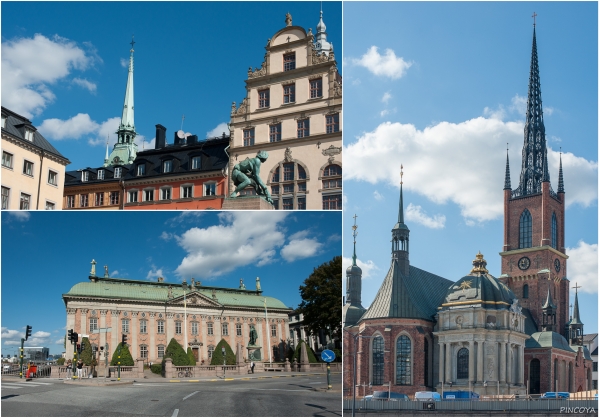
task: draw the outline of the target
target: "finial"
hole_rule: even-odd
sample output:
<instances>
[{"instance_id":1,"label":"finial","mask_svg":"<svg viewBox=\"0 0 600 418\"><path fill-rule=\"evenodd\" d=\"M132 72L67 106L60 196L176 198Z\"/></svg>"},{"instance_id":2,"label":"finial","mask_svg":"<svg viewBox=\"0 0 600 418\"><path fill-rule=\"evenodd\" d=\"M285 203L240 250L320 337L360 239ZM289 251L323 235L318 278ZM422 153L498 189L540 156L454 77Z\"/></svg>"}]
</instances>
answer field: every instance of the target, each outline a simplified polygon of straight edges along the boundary
<instances>
[{"instance_id":1,"label":"finial","mask_svg":"<svg viewBox=\"0 0 600 418\"><path fill-rule=\"evenodd\" d=\"M133 52L134 45L136 42L134 40L134 35L132 35L132 39L131 43L130 43L132 47L131 52Z\"/></svg>"},{"instance_id":2,"label":"finial","mask_svg":"<svg viewBox=\"0 0 600 418\"><path fill-rule=\"evenodd\" d=\"M476 256L476 259L472 261L473 267L470 273L480 273L487 274L488 270L486 269L487 263L484 258L483 253L482 255L480 251L479 250Z\"/></svg>"},{"instance_id":3,"label":"finial","mask_svg":"<svg viewBox=\"0 0 600 418\"><path fill-rule=\"evenodd\" d=\"M91 268L90 276L96 277L96 261L93 259L91 262L92 267Z\"/></svg>"},{"instance_id":4,"label":"finial","mask_svg":"<svg viewBox=\"0 0 600 418\"><path fill-rule=\"evenodd\" d=\"M577 290L582 287L580 286L578 286L577 283L578 282L576 282L574 287L572 287L576 290L576 294L577 294Z\"/></svg>"},{"instance_id":5,"label":"finial","mask_svg":"<svg viewBox=\"0 0 600 418\"><path fill-rule=\"evenodd\" d=\"M403 165L401 165L401 171L400 173L401 177L401 181L400 183L402 186L403 182L402 180L403 176Z\"/></svg>"},{"instance_id":6,"label":"finial","mask_svg":"<svg viewBox=\"0 0 600 418\"><path fill-rule=\"evenodd\" d=\"M532 16L534 20L533 26L534 26L535 29L536 24L535 20L537 15L535 12L534 12Z\"/></svg>"},{"instance_id":7,"label":"finial","mask_svg":"<svg viewBox=\"0 0 600 418\"><path fill-rule=\"evenodd\" d=\"M356 220L357 216L356 214L353 216L354 220L354 224L352 227L353 232L354 244L353 261L353 266L356 266L356 242L357 230L358 226L356 224Z\"/></svg>"}]
</instances>

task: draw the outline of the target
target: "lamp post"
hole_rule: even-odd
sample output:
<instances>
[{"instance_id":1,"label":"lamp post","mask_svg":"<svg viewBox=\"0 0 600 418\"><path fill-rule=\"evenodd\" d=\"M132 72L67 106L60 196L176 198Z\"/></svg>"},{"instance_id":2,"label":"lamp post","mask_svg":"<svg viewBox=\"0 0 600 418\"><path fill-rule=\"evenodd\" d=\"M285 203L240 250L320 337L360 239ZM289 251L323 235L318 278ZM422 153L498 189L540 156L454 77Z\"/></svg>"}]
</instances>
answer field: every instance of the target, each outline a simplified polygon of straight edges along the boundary
<instances>
[{"instance_id":1,"label":"lamp post","mask_svg":"<svg viewBox=\"0 0 600 418\"><path fill-rule=\"evenodd\" d=\"M225 347L222 347L223 363L223 368L224 375L223 377L225 381L226 373L226 351Z\"/></svg>"}]
</instances>

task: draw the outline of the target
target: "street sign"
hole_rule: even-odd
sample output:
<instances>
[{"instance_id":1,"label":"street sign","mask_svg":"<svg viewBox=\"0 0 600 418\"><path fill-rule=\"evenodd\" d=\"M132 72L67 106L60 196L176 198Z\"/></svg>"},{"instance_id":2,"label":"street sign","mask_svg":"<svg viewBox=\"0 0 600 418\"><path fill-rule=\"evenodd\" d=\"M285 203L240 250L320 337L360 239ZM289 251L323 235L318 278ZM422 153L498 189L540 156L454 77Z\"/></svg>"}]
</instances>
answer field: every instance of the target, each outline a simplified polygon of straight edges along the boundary
<instances>
[{"instance_id":1,"label":"street sign","mask_svg":"<svg viewBox=\"0 0 600 418\"><path fill-rule=\"evenodd\" d=\"M323 350L321 354L321 358L324 362L329 363L334 361L336 357L334 352L332 350L326 349L327 350Z\"/></svg>"}]
</instances>

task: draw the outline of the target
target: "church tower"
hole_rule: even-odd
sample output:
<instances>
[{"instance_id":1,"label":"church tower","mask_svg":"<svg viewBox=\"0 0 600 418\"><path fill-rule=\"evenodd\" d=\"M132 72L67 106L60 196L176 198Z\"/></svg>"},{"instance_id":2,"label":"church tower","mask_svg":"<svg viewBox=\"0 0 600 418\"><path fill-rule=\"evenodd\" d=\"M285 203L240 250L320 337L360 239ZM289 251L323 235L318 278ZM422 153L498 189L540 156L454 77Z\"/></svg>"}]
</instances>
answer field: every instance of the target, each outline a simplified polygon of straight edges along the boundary
<instances>
[{"instance_id":1,"label":"church tower","mask_svg":"<svg viewBox=\"0 0 600 418\"><path fill-rule=\"evenodd\" d=\"M366 310L361 303L362 283L362 270L357 266L356 259L356 245L357 229L356 220L357 216L355 214L354 219L355 221L352 227L353 231L354 246L354 250L352 259L353 261L351 266L346 269L346 300L343 309L343 326L346 327L355 325L363 315Z\"/></svg>"},{"instance_id":2,"label":"church tower","mask_svg":"<svg viewBox=\"0 0 600 418\"><path fill-rule=\"evenodd\" d=\"M400 200L399 205L398 221L392 229L392 259L397 260L399 271L407 277L409 274L409 269L410 265L409 260L409 235L410 231L404 222L403 209L403 188L402 190L403 183L402 179L403 173L403 167L401 164Z\"/></svg>"},{"instance_id":3,"label":"church tower","mask_svg":"<svg viewBox=\"0 0 600 418\"><path fill-rule=\"evenodd\" d=\"M323 12L321 9L320 14L320 20L317 26L317 32L315 38L315 49L317 53L323 53L328 56L330 51L332 51L333 47L331 43L327 41L327 37L326 26L323 20Z\"/></svg>"},{"instance_id":4,"label":"church tower","mask_svg":"<svg viewBox=\"0 0 600 418\"><path fill-rule=\"evenodd\" d=\"M135 43L132 37L128 71L128 75L124 103L122 113L122 118L117 132L118 138L110 155L104 159L104 166L111 166L115 165L132 164L137 154L137 145L134 141L136 136L134 120L134 99L133 76L134 60L133 55L134 51L133 47Z\"/></svg>"},{"instance_id":5,"label":"church tower","mask_svg":"<svg viewBox=\"0 0 600 418\"><path fill-rule=\"evenodd\" d=\"M500 254L502 258L502 274L501 278L516 295L524 309L529 311L538 330L552 326L554 331L563 332L568 319L569 287L565 249L564 232L565 194L561 161L558 182L558 193L552 189L548 167L547 150L543 112L535 27L534 23L526 117L520 176L518 187L512 191L508 155L505 170L504 201L504 243L503 250ZM552 325L549 320L555 321Z\"/></svg>"},{"instance_id":6,"label":"church tower","mask_svg":"<svg viewBox=\"0 0 600 418\"><path fill-rule=\"evenodd\" d=\"M576 284L574 288L575 288L576 292L573 310L573 315L571 319L567 325L567 338L571 346L583 346L583 325L584 325L581 321L579 311L577 290L581 287Z\"/></svg>"}]
</instances>

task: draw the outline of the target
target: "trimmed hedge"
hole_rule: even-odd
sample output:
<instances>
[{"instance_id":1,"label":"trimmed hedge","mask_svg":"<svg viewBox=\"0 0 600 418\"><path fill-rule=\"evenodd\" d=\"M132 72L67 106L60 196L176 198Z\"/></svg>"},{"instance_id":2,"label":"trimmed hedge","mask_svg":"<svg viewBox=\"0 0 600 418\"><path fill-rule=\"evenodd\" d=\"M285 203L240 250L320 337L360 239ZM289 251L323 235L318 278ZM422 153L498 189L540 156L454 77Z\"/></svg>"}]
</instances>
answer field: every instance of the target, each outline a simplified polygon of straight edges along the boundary
<instances>
[{"instance_id":1,"label":"trimmed hedge","mask_svg":"<svg viewBox=\"0 0 600 418\"><path fill-rule=\"evenodd\" d=\"M191 347L188 347L187 351L187 355L189 360L189 365L194 366L196 365L196 360L193 354Z\"/></svg>"},{"instance_id":2,"label":"trimmed hedge","mask_svg":"<svg viewBox=\"0 0 600 418\"><path fill-rule=\"evenodd\" d=\"M160 363L154 363L156 364L152 364L150 367L151 372L157 374L161 375L162 371L162 364Z\"/></svg>"},{"instance_id":3,"label":"trimmed hedge","mask_svg":"<svg viewBox=\"0 0 600 418\"><path fill-rule=\"evenodd\" d=\"M236 357L231 348L229 344L223 339L222 339L216 346L212 356L211 365L223 365L222 347L224 347L226 351L226 365L236 365Z\"/></svg>"},{"instance_id":4,"label":"trimmed hedge","mask_svg":"<svg viewBox=\"0 0 600 418\"><path fill-rule=\"evenodd\" d=\"M293 358L298 362L300 362L300 348L302 344L305 344L307 349L307 353L309 361L309 363L317 363L318 361L316 356L313 350L305 341L301 339L298 344L294 353L294 357Z\"/></svg>"},{"instance_id":5,"label":"trimmed hedge","mask_svg":"<svg viewBox=\"0 0 600 418\"><path fill-rule=\"evenodd\" d=\"M171 358L173 365L178 366L185 366L190 365L190 360L187 353L184 351L183 347L179 344L175 338L172 338L167 347L163 360L167 358Z\"/></svg>"},{"instance_id":6,"label":"trimmed hedge","mask_svg":"<svg viewBox=\"0 0 600 418\"><path fill-rule=\"evenodd\" d=\"M134 366L134 361L132 356L127 345L123 345L119 343L113 354L112 359L110 365L117 366L119 361L118 356L119 347L121 347L120 362L120 366Z\"/></svg>"}]
</instances>

